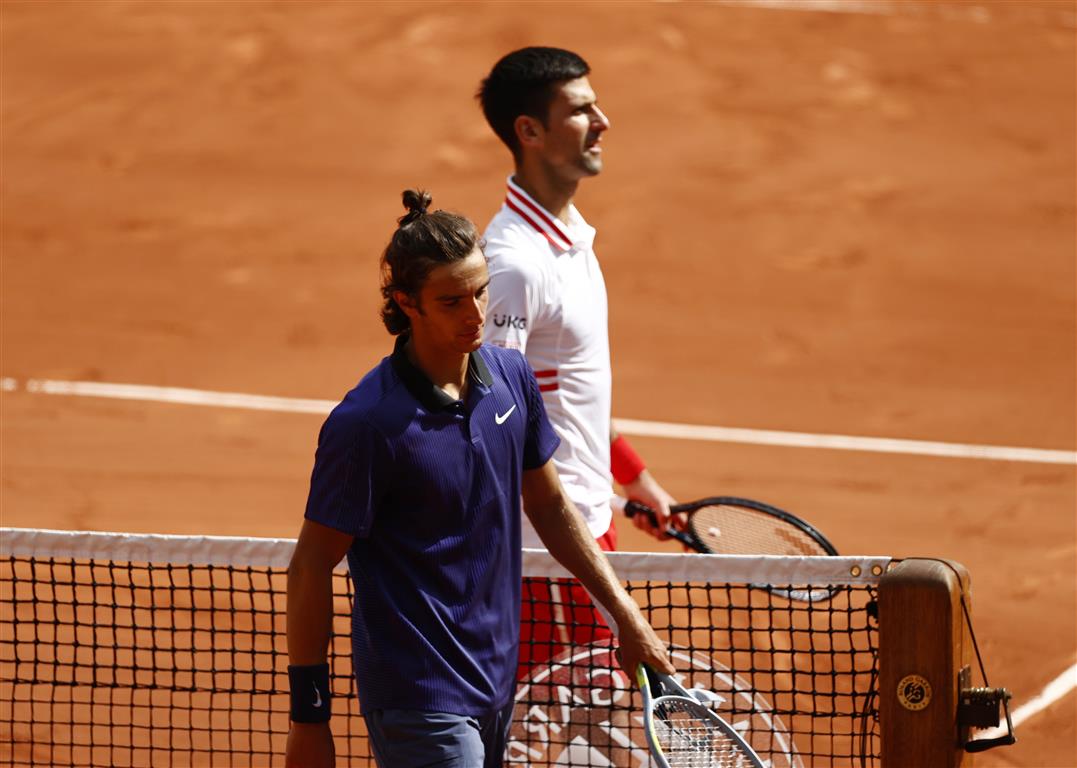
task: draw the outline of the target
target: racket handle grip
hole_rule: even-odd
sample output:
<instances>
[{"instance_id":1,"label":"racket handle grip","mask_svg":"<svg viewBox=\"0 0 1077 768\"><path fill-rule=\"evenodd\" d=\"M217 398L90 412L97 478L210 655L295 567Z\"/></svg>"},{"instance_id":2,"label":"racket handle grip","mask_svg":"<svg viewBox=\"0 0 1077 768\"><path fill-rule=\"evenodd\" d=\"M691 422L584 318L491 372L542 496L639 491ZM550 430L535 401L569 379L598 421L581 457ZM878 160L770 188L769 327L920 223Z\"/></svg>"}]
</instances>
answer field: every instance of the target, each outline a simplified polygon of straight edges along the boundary
<instances>
[{"instance_id":1,"label":"racket handle grip","mask_svg":"<svg viewBox=\"0 0 1077 768\"><path fill-rule=\"evenodd\" d=\"M639 666L638 677L641 687L645 684L650 692L652 698L657 698L662 695L661 687L655 676L655 672L645 663L641 662Z\"/></svg>"},{"instance_id":2,"label":"racket handle grip","mask_svg":"<svg viewBox=\"0 0 1077 768\"><path fill-rule=\"evenodd\" d=\"M625 515L630 518L634 517L639 514L644 514L649 518L652 524L657 527L658 523L656 513L649 507L637 501L631 500L623 500L623 504L622 508Z\"/></svg>"}]
</instances>

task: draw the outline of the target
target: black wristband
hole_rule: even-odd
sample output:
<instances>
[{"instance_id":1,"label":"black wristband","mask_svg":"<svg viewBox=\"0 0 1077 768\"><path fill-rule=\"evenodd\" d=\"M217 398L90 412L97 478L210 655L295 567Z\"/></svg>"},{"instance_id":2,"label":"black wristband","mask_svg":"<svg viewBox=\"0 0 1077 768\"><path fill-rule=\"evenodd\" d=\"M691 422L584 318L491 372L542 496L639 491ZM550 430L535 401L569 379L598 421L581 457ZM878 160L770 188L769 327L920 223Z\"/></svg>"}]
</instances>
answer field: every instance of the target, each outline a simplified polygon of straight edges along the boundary
<instances>
[{"instance_id":1,"label":"black wristband","mask_svg":"<svg viewBox=\"0 0 1077 768\"><path fill-rule=\"evenodd\" d=\"M331 714L331 691L329 679L329 665L324 663L313 665L289 665L288 672L290 687L290 717L292 721L302 723L319 723L329 721Z\"/></svg>"}]
</instances>

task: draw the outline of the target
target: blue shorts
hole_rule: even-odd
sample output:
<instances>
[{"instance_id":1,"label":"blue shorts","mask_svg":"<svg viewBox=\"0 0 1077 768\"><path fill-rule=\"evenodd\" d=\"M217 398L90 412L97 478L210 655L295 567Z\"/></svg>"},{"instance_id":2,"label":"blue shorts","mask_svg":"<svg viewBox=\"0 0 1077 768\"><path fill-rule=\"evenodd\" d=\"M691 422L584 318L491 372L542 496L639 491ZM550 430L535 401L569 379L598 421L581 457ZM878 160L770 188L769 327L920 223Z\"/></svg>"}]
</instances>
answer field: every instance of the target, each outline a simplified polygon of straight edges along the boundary
<instances>
[{"instance_id":1,"label":"blue shorts","mask_svg":"<svg viewBox=\"0 0 1077 768\"><path fill-rule=\"evenodd\" d=\"M501 768L506 747L514 707L511 702L507 707L486 716L478 717L413 710L373 710L364 714L371 745L378 767L386 768Z\"/></svg>"}]
</instances>

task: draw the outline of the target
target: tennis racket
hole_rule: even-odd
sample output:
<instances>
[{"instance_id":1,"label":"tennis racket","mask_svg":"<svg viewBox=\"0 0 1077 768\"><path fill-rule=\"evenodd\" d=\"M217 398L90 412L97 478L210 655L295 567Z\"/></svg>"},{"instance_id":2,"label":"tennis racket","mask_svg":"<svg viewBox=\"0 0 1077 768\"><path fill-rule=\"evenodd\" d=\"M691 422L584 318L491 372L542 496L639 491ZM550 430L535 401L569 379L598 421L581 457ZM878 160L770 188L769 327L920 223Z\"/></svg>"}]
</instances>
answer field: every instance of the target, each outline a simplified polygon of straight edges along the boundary
<instances>
[{"instance_id":1,"label":"tennis racket","mask_svg":"<svg viewBox=\"0 0 1077 768\"><path fill-rule=\"evenodd\" d=\"M646 736L651 753L660 768L765 768L760 758L732 727L672 678L641 664L637 670L637 681L642 693Z\"/></svg>"},{"instance_id":2,"label":"tennis racket","mask_svg":"<svg viewBox=\"0 0 1077 768\"><path fill-rule=\"evenodd\" d=\"M797 516L768 504L746 498L719 496L671 506L671 513L688 515L684 529L668 527L665 533L695 551L706 554L808 556L833 556L838 554L836 548L822 533ZM829 589L796 590L767 588L774 594L791 599L807 602L829 599L834 593ZM624 513L630 517L644 513L657 526L657 518L653 510L638 501L624 501Z\"/></svg>"}]
</instances>

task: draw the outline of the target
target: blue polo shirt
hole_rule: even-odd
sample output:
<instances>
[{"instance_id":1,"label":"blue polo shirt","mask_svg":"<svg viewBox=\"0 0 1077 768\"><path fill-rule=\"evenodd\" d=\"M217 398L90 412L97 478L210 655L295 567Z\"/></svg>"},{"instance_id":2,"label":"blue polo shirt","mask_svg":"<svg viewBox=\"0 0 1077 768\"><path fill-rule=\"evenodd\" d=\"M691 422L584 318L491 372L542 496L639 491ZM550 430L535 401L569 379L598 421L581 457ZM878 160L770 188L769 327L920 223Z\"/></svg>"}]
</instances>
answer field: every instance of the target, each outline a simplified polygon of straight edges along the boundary
<instances>
[{"instance_id":1,"label":"blue polo shirt","mask_svg":"<svg viewBox=\"0 0 1077 768\"><path fill-rule=\"evenodd\" d=\"M467 399L454 401L408 361L401 336L392 355L367 374L331 413L320 432L305 517L356 537L347 555L356 595L353 610L353 656L361 709L414 709L478 716L507 705L514 693L519 634L521 570L521 472L543 466L560 443L547 419L533 373L520 352L484 345L469 357Z\"/></svg>"}]
</instances>

